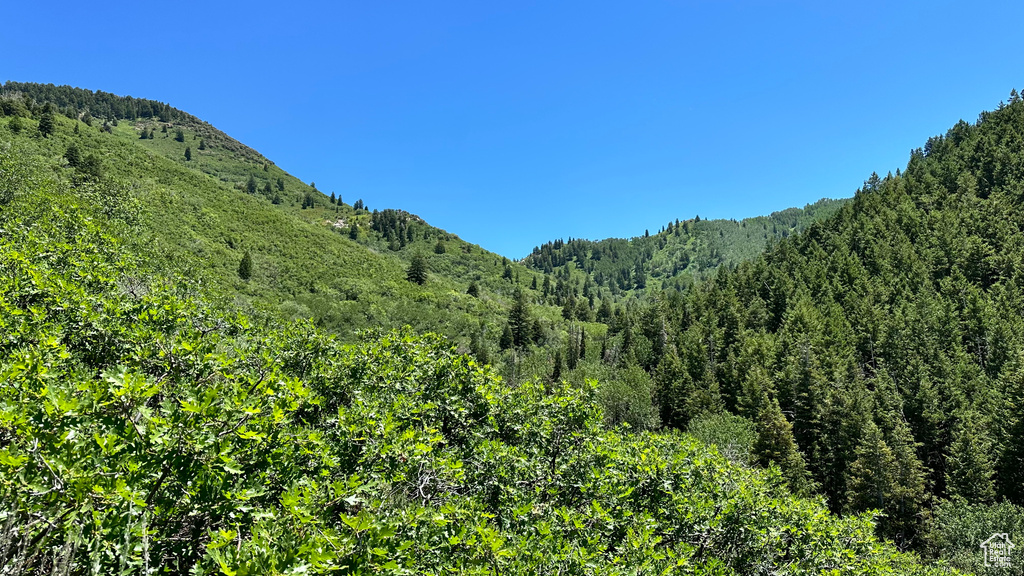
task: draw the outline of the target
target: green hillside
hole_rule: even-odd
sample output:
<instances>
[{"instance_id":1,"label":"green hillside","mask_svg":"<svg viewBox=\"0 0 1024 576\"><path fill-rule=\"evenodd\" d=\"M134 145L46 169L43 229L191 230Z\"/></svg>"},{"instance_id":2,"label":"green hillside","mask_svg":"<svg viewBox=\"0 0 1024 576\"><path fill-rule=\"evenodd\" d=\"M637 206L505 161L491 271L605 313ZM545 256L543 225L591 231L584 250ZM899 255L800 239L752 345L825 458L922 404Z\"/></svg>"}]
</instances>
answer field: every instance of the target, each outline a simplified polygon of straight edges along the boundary
<instances>
[{"instance_id":1,"label":"green hillside","mask_svg":"<svg viewBox=\"0 0 1024 576\"><path fill-rule=\"evenodd\" d=\"M569 378L578 383L591 376L624 385L601 394L606 402L620 402L625 389L649 386L644 374L621 372L616 358L597 353L644 299L688 285L718 267L757 255L767 240L783 236L832 211L835 202L824 200L811 209L788 211L738 224L721 221L695 223L693 234L665 233L628 242L620 257L616 249L596 267L585 265L599 260L594 251L575 268L566 261L559 267L537 266L532 258L521 264L488 252L401 210L369 210L361 199L332 197L289 175L260 154L199 119L163 103L67 87L9 82L0 89L3 114L26 129L7 136L14 145L52 159L76 182L92 188L134 224L135 249L153 255L148 265L155 270L170 270L203 280L205 294L226 306L286 319L306 318L350 342L361 329L411 326L417 331L438 331L514 382L524 377ZM641 261L652 280L649 290L621 289L604 265L629 273L634 261ZM621 411L634 425L651 426L650 402ZM408 281L408 272L415 257L421 255L428 272L423 285ZM47 114L55 126L48 138L38 138L37 122ZM249 277L240 277L238 268L248 253ZM521 297L520 319L511 318L518 293ZM676 271L678 259L686 257L695 263ZM67 156L80 156L73 167Z\"/></svg>"},{"instance_id":2,"label":"green hillside","mask_svg":"<svg viewBox=\"0 0 1024 576\"><path fill-rule=\"evenodd\" d=\"M671 289L682 290L710 276L721 266L731 267L756 257L771 243L801 231L814 222L822 220L835 213L846 200L823 199L802 208L791 208L765 216L737 220L702 220L698 217L683 221L673 220L655 234L648 233L629 239L612 238L596 241L570 238L568 242L559 240L536 247L524 261L527 266L547 273L569 264L589 274L596 285L608 288L613 295L649 288L654 291Z\"/></svg>"},{"instance_id":3,"label":"green hillside","mask_svg":"<svg viewBox=\"0 0 1024 576\"><path fill-rule=\"evenodd\" d=\"M605 429L593 384L580 387L525 381L513 387L439 337L393 332L348 345L307 321L283 324L268 315L249 316L224 305L223 285L190 271L199 257L225 269L237 260L239 248L219 246L194 230L166 221L167 237L140 203L201 222L256 254L286 241L309 242L336 234L313 217L284 238L265 238L230 224L237 216L269 227L281 225L262 199L240 193L155 155L143 154L122 134L94 134L58 118L49 137L45 109L37 117L4 118L0 127L0 567L11 574L571 574L939 574L877 539L870 516L833 517L820 501L791 497L778 470L760 471L735 463L688 436ZM237 291L253 305L271 300L238 281ZM149 179L119 180L131 166ZM361 256L368 271L385 257ZM75 141L85 154L66 154ZM351 252L374 253L356 242ZM266 278L263 288L285 290ZM268 264L254 257L254 271Z\"/></svg>"},{"instance_id":4,"label":"green hillside","mask_svg":"<svg viewBox=\"0 0 1024 576\"><path fill-rule=\"evenodd\" d=\"M1024 104L1014 91L1009 102L972 123L961 122L913 152L905 170L883 178L873 177L835 215L780 243L761 256L694 288L668 306L650 308L633 327L648 339L636 360L653 373L662 423L685 428L692 419L721 410L745 416L762 429L759 459L780 462L791 485L824 494L832 511L882 510L881 533L907 547L926 549L971 568L981 566L980 541L997 531L1024 537L1024 427L1024 158Z\"/></svg>"}]
</instances>

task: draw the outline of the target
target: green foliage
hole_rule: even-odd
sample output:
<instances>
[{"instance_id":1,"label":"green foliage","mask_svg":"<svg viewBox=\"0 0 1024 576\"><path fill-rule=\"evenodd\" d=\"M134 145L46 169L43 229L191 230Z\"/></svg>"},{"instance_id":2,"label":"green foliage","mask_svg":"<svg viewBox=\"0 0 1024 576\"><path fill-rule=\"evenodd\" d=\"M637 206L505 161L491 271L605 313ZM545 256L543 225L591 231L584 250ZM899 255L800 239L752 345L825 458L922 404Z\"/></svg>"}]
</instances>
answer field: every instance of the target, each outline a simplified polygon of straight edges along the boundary
<instances>
[{"instance_id":1,"label":"green foliage","mask_svg":"<svg viewBox=\"0 0 1024 576\"><path fill-rule=\"evenodd\" d=\"M53 134L55 125L54 118L52 113L45 113L40 116L38 127L39 134L43 137L46 138Z\"/></svg>"},{"instance_id":2,"label":"green foliage","mask_svg":"<svg viewBox=\"0 0 1024 576\"><path fill-rule=\"evenodd\" d=\"M238 268L238 276L243 280L247 281L252 277L253 267L251 255L249 251L246 251L240 261Z\"/></svg>"},{"instance_id":3,"label":"green foliage","mask_svg":"<svg viewBox=\"0 0 1024 576\"><path fill-rule=\"evenodd\" d=\"M817 502L793 499L782 488L779 473L742 470L696 443L674 435L627 435L603 430L593 385L552 388L526 381L511 388L440 338L394 331L350 347L302 322L271 330L259 320L215 309L196 297L183 277L167 281L141 268L112 234L128 234L121 223L105 219L95 206L60 195L49 183L18 196L18 210L0 212L0 263L0 330L4 332L0 395L0 493L4 565L16 573L149 573L237 574L418 573L739 574L768 572L927 573L914 559L876 541L869 517L832 518Z\"/></svg>"},{"instance_id":4,"label":"green foliage","mask_svg":"<svg viewBox=\"0 0 1024 576\"><path fill-rule=\"evenodd\" d=\"M425 257L421 254L417 254L413 257L406 275L408 281L421 285L425 284L428 278L429 269Z\"/></svg>"},{"instance_id":5,"label":"green foliage","mask_svg":"<svg viewBox=\"0 0 1024 576\"><path fill-rule=\"evenodd\" d=\"M1024 541L1024 508L1006 502L988 505L970 504L965 500L957 498L950 501L944 501L936 506L926 539L928 549L935 557L956 569L971 572L1007 576L1024 574L1024 553L1019 542ZM984 551L980 545L996 534L1007 534L1016 547L1010 553L1010 568L984 567Z\"/></svg>"},{"instance_id":6,"label":"green foliage","mask_svg":"<svg viewBox=\"0 0 1024 576\"><path fill-rule=\"evenodd\" d=\"M725 412L704 414L690 421L686 432L705 444L716 446L720 453L736 464L748 466L754 464L753 447L758 436L755 424L743 417Z\"/></svg>"},{"instance_id":7,"label":"green foliage","mask_svg":"<svg viewBox=\"0 0 1024 576\"><path fill-rule=\"evenodd\" d=\"M191 161L192 159L192 152L190 147L186 147L184 154L184 157L186 161Z\"/></svg>"}]
</instances>

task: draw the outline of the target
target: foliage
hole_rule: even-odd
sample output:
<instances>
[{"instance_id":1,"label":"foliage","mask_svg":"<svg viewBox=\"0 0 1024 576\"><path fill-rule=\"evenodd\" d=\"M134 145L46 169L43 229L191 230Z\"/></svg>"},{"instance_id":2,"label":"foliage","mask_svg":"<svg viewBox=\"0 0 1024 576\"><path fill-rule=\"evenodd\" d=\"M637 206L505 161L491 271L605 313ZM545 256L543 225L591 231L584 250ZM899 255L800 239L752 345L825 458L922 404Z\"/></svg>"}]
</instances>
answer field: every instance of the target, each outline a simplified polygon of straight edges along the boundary
<instances>
[{"instance_id":1,"label":"foliage","mask_svg":"<svg viewBox=\"0 0 1024 576\"><path fill-rule=\"evenodd\" d=\"M151 260L129 253L130 227L52 181L18 192L16 209L0 211L0 435L1 564L14 573L364 574L369 573L606 574L929 573L913 559L876 540L869 516L833 517L817 502L789 497L776 470L761 472L738 468L694 441L676 435L630 434L604 430L593 386L553 388L527 380L512 388L440 338L400 332L371 335L361 344L345 345L303 321L272 329L275 323L209 306L185 278L165 278L142 266Z\"/></svg>"}]
</instances>

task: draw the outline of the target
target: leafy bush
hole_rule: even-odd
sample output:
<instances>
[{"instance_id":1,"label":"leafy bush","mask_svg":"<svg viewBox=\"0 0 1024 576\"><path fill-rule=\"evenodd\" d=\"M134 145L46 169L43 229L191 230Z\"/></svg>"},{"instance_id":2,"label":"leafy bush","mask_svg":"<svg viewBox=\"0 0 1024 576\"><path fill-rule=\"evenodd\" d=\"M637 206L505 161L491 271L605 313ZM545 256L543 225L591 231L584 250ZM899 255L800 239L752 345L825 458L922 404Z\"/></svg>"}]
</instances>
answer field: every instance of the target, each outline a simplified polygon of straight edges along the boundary
<instances>
[{"instance_id":1,"label":"leafy bush","mask_svg":"<svg viewBox=\"0 0 1024 576\"><path fill-rule=\"evenodd\" d=\"M757 438L757 432L754 423L744 417L724 412L711 414L704 414L692 420L688 427L687 432L703 443L716 446L721 453L734 463L744 465L749 465L753 464L752 449Z\"/></svg>"}]
</instances>

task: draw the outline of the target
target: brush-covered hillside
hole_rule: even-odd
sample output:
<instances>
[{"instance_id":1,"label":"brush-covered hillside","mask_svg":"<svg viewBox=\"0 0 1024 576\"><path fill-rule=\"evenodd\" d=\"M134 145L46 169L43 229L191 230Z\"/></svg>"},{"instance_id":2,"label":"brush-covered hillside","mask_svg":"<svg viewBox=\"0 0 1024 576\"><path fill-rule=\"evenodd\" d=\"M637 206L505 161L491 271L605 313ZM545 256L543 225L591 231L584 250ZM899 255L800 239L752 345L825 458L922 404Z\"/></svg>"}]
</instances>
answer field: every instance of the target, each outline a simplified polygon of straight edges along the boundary
<instances>
[{"instance_id":1,"label":"brush-covered hillside","mask_svg":"<svg viewBox=\"0 0 1024 576\"><path fill-rule=\"evenodd\" d=\"M514 387L440 337L391 331L349 345L306 320L281 323L276 316L238 312L288 291L290 270L316 281L315 272L280 268L277 281L267 271L271 258L252 256L250 283L189 273L197 258L236 273L245 250L255 255L291 241L310 246L338 234L319 221L331 208L277 210L272 203L139 148L122 122L108 133L40 108L0 119L0 574L631 574L939 574L877 538L870 515L835 516L818 500L792 497L777 467L764 472L737 463L688 435L607 429L593 387L524 380ZM394 278L394 302L446 294L444 284L405 292L401 267L377 269L379 260L359 255L366 264L348 266L356 281L387 272ZM216 231L203 233L177 222L178 217ZM343 205L339 217L369 218ZM240 301L224 301L225 286L236 289ZM171 233L157 237L157 214ZM464 297L451 289L453 315ZM259 286L273 294L256 292L251 281L266 273ZM350 252L373 254L356 241ZM356 258L339 249L331 256Z\"/></svg>"},{"instance_id":2,"label":"brush-covered hillside","mask_svg":"<svg viewBox=\"0 0 1024 576\"><path fill-rule=\"evenodd\" d=\"M37 157L103 203L109 215L132 224L134 250L150 255L146 265L153 270L170 270L202 281L204 295L228 307L281 319L306 319L348 341L361 329L412 326L417 332L436 331L452 339L482 363L491 364L509 381L536 376L551 380L600 378L602 397L614 419L643 427L656 426L648 375L625 367L607 345L643 302L666 290L674 293L717 268L758 254L766 242L780 238L831 212L834 201L745 221L685 222L659 235L621 243L607 241L572 263L561 250L559 267L528 260L525 265L488 252L399 209L370 210L362 199L327 193L284 172L271 161L198 118L160 102L60 86L9 82L0 89L0 107L9 128L2 135L18 155ZM651 279L649 290L619 284L622 270L629 281L636 261ZM607 258L598 252L608 244ZM693 262L679 268L680 259Z\"/></svg>"}]
</instances>

